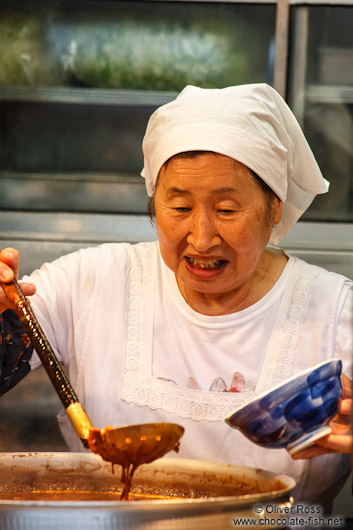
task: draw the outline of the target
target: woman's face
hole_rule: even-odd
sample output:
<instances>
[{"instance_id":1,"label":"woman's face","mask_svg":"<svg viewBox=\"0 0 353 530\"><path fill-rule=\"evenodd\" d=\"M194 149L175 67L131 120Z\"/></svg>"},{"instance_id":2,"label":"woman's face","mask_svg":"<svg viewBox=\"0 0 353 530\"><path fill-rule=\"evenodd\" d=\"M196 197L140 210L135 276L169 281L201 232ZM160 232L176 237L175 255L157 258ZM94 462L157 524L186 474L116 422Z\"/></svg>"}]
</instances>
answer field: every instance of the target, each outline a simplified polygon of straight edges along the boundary
<instances>
[{"instance_id":1,"label":"woman's face","mask_svg":"<svg viewBox=\"0 0 353 530\"><path fill-rule=\"evenodd\" d=\"M206 153L190 158L174 158L161 170L155 196L156 224L161 253L166 264L176 275L179 287L186 300L191 301L197 294L206 297L232 296L242 289L250 288L256 276L264 273L261 269L264 251L270 237L273 225L279 222L281 215L281 202L275 196L272 211L272 220L269 215L269 209L264 192L255 181L247 167L231 158L215 153Z\"/></svg>"}]
</instances>

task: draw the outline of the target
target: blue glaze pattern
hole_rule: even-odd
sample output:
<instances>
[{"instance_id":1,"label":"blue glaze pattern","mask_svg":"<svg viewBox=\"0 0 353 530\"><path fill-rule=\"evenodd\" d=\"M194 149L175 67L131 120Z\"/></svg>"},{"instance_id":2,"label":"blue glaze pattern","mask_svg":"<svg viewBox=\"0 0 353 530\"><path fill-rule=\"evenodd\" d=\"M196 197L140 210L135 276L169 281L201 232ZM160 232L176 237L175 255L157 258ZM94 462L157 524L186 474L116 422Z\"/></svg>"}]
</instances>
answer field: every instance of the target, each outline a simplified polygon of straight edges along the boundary
<instances>
[{"instance_id":1,"label":"blue glaze pattern","mask_svg":"<svg viewBox=\"0 0 353 530\"><path fill-rule=\"evenodd\" d=\"M301 439L307 439L307 445L310 445L310 434L318 433L321 428L329 423L337 412L340 398L342 394L341 376L342 364L339 358L326 362L304 371L238 409L224 420L232 427L239 429L247 438L259 445L269 448L285 448L299 443Z\"/></svg>"}]
</instances>

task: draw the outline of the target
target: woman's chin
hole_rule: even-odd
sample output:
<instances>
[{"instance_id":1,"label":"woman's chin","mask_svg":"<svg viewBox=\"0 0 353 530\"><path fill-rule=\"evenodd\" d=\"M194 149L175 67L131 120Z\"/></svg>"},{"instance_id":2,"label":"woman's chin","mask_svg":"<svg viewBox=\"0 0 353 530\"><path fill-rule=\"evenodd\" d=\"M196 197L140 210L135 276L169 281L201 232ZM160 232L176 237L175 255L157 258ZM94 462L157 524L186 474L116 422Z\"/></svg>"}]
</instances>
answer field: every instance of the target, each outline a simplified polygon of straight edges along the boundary
<instances>
[{"instance_id":1,"label":"woman's chin","mask_svg":"<svg viewBox=\"0 0 353 530\"><path fill-rule=\"evenodd\" d=\"M184 269L180 274L177 274L177 280L179 288L183 295L185 296L188 290L202 294L219 295L228 291L227 280L226 282L225 271L226 267L222 267L222 270L212 270L200 269L193 271Z\"/></svg>"}]
</instances>

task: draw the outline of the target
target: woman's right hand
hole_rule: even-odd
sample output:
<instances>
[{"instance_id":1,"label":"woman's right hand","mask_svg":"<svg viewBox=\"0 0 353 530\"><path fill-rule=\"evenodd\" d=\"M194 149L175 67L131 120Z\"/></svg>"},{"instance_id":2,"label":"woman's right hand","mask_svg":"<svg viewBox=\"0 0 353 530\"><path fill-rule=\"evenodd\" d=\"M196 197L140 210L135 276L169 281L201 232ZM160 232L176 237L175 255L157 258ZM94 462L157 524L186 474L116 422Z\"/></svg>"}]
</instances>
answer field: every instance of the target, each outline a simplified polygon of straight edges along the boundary
<instances>
[{"instance_id":1,"label":"woman's right hand","mask_svg":"<svg viewBox=\"0 0 353 530\"><path fill-rule=\"evenodd\" d=\"M4 248L0 253L0 282L7 283L11 281L15 276L16 280L18 278L20 257L19 253L16 249L12 248ZM10 302L2 288L0 288L0 314L7 309L13 309L13 306ZM27 297L34 294L36 289L34 284L28 283L21 283L21 287L23 292Z\"/></svg>"}]
</instances>

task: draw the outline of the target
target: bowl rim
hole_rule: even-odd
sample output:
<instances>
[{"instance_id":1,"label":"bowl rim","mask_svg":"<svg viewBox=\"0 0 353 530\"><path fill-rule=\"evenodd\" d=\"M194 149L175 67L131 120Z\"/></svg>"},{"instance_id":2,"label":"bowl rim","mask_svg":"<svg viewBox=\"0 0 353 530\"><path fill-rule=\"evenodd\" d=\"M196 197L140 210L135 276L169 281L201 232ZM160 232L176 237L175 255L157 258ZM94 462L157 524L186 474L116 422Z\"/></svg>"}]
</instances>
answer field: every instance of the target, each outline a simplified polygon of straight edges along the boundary
<instances>
[{"instance_id":1,"label":"bowl rim","mask_svg":"<svg viewBox=\"0 0 353 530\"><path fill-rule=\"evenodd\" d=\"M310 373L319 368L328 364L340 363L342 369L342 360L337 357L318 363L298 373L293 375L289 378L278 384L262 392L256 396L246 403L240 406L235 409L226 417L224 421L232 427L237 428L236 426L231 423L231 418L237 413L244 409L248 406L255 403L272 392L290 383L299 377L303 376Z\"/></svg>"}]
</instances>

